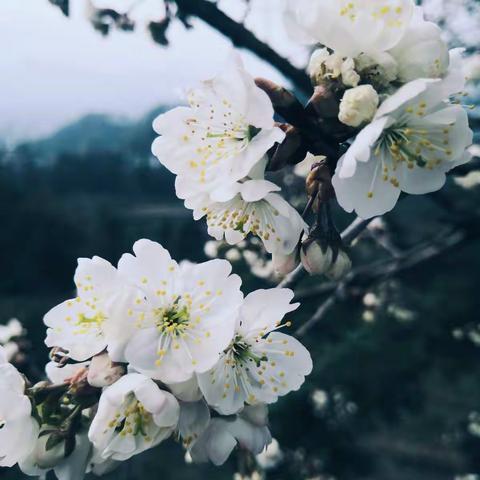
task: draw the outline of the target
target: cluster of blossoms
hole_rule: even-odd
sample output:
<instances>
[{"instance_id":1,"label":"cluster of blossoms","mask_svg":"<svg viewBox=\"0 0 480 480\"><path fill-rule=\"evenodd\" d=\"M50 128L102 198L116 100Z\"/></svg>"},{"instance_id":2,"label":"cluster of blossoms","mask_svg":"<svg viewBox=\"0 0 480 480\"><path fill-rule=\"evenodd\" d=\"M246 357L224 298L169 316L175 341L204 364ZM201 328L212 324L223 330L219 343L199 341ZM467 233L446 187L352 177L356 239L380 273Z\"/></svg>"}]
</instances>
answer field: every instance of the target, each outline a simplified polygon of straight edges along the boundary
<instances>
[{"instance_id":1,"label":"cluster of blossoms","mask_svg":"<svg viewBox=\"0 0 480 480\"><path fill-rule=\"evenodd\" d=\"M224 238L231 245L239 243L250 233L258 236L269 253L286 255L294 250L305 227L303 220L296 210L278 194L281 188L264 178L268 151L286 135L274 122L274 111L270 100L265 92L259 88L245 70L239 58L235 55L216 78L203 82L199 87L188 92L189 107L179 107L159 116L154 123L154 128L161 136L154 142L152 150L163 165L176 175L176 195L185 201L185 207L192 209L195 220L206 217L209 234L218 240Z\"/></svg>"},{"instance_id":2,"label":"cluster of blossoms","mask_svg":"<svg viewBox=\"0 0 480 480\"><path fill-rule=\"evenodd\" d=\"M285 19L292 36L304 42L323 45L312 53L309 70L315 92L306 107L287 91L264 79L253 80L235 54L220 74L188 92L188 103L157 117L153 127L158 134L151 151L175 177L176 193L197 220L205 217L210 236L231 246L228 254L239 259L249 234L273 257L267 267L261 255L242 253L245 260L266 278L274 267L281 275L292 271L300 261L308 272L338 280L352 266L331 216L330 201L335 197L342 208L367 219L393 209L401 193L422 194L442 188L448 171L472 158L468 148L473 140L466 112L452 96L461 94L465 82L460 49L449 52L437 26L423 19L423 12L410 0L287 0ZM8 360L8 351L0 349L0 466L18 465L28 475L43 476L52 469L60 480L82 479L86 473L104 474L126 460L172 437L180 441L193 461L223 464L237 445L257 455L271 442L266 406L301 386L313 367L309 352L294 338L278 330L291 324L283 318L298 307L290 289L257 290L244 297L240 289L241 281L227 260L214 259L201 264L176 263L159 243L140 239L133 247L134 254L123 254L116 268L102 258L80 259L74 278L78 295L53 308L44 318L52 361L46 367L48 381L31 385ZM280 195L281 188L267 178L269 172L289 166L297 165L296 174L304 175L308 200L303 216ZM126 1L123 14L136 10L136 2ZM96 1L97 8L106 8L110 2ZM315 216L311 227L303 220Z\"/></svg>"},{"instance_id":3,"label":"cluster of blossoms","mask_svg":"<svg viewBox=\"0 0 480 480\"><path fill-rule=\"evenodd\" d=\"M465 83L461 48L449 51L438 26L424 19L423 11L412 0L358 1L288 0L285 15L286 25L292 37L302 42L324 45L313 52L308 70L315 90L306 110L309 119L293 124L275 122L274 114L289 120L288 107L277 101L280 88L268 81L251 78L235 55L220 75L187 92L189 106L175 108L155 119L154 128L159 135L152 148L154 154L166 168L176 175L176 192L197 221L205 216L210 236L233 245L243 242L248 233L261 239L278 272L285 275L301 261L309 273L323 273L335 279L343 276L350 268L350 262L326 210L329 197L335 197L342 208L365 219L385 213L394 207L401 193L422 194L440 189L445 182L447 171L471 159L467 147L473 142L466 111L453 97L462 93ZM280 187L265 178L266 172L300 162L306 158L324 158L312 166L307 179L307 192L312 200L311 209L318 217L309 229L302 217L280 194ZM328 143L348 146L336 154L318 148L315 135ZM294 129L300 149L291 146ZM307 122L319 127L316 135L311 127L302 129ZM299 101L291 103L298 114ZM278 157L290 155L282 164ZM312 121L312 110L318 117Z\"/></svg>"},{"instance_id":4,"label":"cluster of blossoms","mask_svg":"<svg viewBox=\"0 0 480 480\"><path fill-rule=\"evenodd\" d=\"M52 350L52 360L46 369L49 380L30 387L12 364L8 364L2 349L0 380L1 396L0 465L10 466L18 462L23 473L40 476L53 469L59 479L83 478L85 472L106 473L118 464L174 435L188 451L194 461L211 461L218 465L224 463L237 444L257 455L271 442L266 406L301 385L313 367L309 352L294 338L278 330L290 324L283 317L300 305L292 302L293 291L285 289L257 290L244 297L240 289L241 279L233 273L229 261L216 259L199 264L175 262L160 244L147 240L138 240L133 247L134 255L124 253L116 268L102 258L80 259L74 278L78 295L60 304L47 313L44 320L48 328L46 343ZM21 448L6 439L22 436Z\"/></svg>"},{"instance_id":5,"label":"cluster of blossoms","mask_svg":"<svg viewBox=\"0 0 480 480\"><path fill-rule=\"evenodd\" d=\"M338 120L352 129L350 147L337 164L333 184L338 202L348 212L355 210L360 217L367 218L385 213L394 207L401 193L422 194L440 189L444 185L446 172L470 159L466 149L473 141L465 110L450 98L464 90L465 80L460 48L449 51L438 26L425 20L422 8L415 6L413 0L352 1L290 0L285 17L287 26L292 36L305 43L321 43L324 47L313 52L309 68L313 83L334 88L340 97Z\"/></svg>"}]
</instances>

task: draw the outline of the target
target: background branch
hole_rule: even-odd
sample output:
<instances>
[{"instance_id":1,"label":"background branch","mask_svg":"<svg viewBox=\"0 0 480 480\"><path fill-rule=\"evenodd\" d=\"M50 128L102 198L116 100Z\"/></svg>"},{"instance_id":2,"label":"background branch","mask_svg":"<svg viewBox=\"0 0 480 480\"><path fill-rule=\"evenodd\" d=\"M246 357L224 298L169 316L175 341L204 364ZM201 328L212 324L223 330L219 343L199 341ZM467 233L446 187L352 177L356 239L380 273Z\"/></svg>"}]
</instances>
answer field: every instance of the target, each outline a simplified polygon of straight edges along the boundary
<instances>
[{"instance_id":1,"label":"background branch","mask_svg":"<svg viewBox=\"0 0 480 480\"><path fill-rule=\"evenodd\" d=\"M301 337L324 318L329 311L336 303L345 299L353 293L360 295L373 285L405 272L436 258L453 248L480 237L480 230L476 224L478 220L470 222L471 228L465 229L447 229L433 239L427 242L423 242L393 259L383 260L370 265L363 266L351 271L336 287L331 283L324 285L324 294L331 288L331 293L328 297L318 308L312 317L295 331L295 336ZM308 298L305 293L303 299ZM312 295L316 294L312 290Z\"/></svg>"},{"instance_id":2,"label":"background branch","mask_svg":"<svg viewBox=\"0 0 480 480\"><path fill-rule=\"evenodd\" d=\"M280 55L268 45L260 40L249 30L242 24L235 21L223 12L213 3L207 0L174 0L183 16L195 16L197 17L230 39L235 46L239 48L244 48L250 51L263 60L269 63L291 81L300 90L306 94L311 94L312 88L310 80L307 74L302 70L295 67L286 59Z\"/></svg>"}]
</instances>

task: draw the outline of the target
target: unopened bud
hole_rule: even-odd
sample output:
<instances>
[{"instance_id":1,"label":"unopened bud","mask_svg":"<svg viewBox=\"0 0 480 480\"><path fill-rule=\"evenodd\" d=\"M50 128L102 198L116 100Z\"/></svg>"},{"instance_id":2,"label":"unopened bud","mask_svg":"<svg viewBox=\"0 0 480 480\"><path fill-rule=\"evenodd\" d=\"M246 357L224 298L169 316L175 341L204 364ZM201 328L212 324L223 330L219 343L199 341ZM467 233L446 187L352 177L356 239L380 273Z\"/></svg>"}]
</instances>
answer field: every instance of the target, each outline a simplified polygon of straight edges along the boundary
<instances>
[{"instance_id":1,"label":"unopened bud","mask_svg":"<svg viewBox=\"0 0 480 480\"><path fill-rule=\"evenodd\" d=\"M322 248L317 242L314 241L305 247L301 248L301 260L304 267L307 272L313 275L324 274L329 270L332 264L333 253L331 248L327 247L324 251Z\"/></svg>"},{"instance_id":2,"label":"unopened bud","mask_svg":"<svg viewBox=\"0 0 480 480\"><path fill-rule=\"evenodd\" d=\"M339 280L351 269L351 262L347 254L341 249L338 252L336 257L332 248L333 247L327 246L323 248L317 241L307 241L301 249L301 261L306 271L312 275L325 275L333 280Z\"/></svg>"},{"instance_id":3,"label":"unopened bud","mask_svg":"<svg viewBox=\"0 0 480 480\"><path fill-rule=\"evenodd\" d=\"M333 263L330 269L327 273L327 276L333 280L339 280L345 276L349 272L351 268L351 261L347 254L342 250L340 250L337 257Z\"/></svg>"},{"instance_id":4,"label":"unopened bud","mask_svg":"<svg viewBox=\"0 0 480 480\"><path fill-rule=\"evenodd\" d=\"M94 387L100 388L108 386L112 384L125 374L125 369L123 365L117 364L112 361L106 352L101 354L94 356L91 361L88 371L87 380L90 385Z\"/></svg>"},{"instance_id":5,"label":"unopened bud","mask_svg":"<svg viewBox=\"0 0 480 480\"><path fill-rule=\"evenodd\" d=\"M345 86L352 87L356 87L360 80L360 76L355 70L355 64L353 58L347 58L343 63L341 69L342 81Z\"/></svg>"},{"instance_id":6,"label":"unopened bud","mask_svg":"<svg viewBox=\"0 0 480 480\"><path fill-rule=\"evenodd\" d=\"M280 254L272 254L272 260L275 272L280 276L284 276L294 270L299 263L299 254L297 248L291 253L286 255Z\"/></svg>"},{"instance_id":7,"label":"unopened bud","mask_svg":"<svg viewBox=\"0 0 480 480\"><path fill-rule=\"evenodd\" d=\"M377 110L379 99L378 95L374 88L370 85L363 85L346 90L341 101L338 117L341 122L349 126L358 127L363 124L372 120Z\"/></svg>"}]
</instances>

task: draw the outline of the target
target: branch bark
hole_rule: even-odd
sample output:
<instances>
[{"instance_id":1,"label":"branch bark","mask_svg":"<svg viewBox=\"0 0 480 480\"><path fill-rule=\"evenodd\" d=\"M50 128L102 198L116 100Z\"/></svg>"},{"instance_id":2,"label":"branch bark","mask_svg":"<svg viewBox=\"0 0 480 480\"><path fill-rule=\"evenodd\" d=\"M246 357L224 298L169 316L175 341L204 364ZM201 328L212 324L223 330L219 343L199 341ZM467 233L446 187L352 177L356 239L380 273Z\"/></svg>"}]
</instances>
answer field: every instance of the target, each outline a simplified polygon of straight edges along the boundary
<instances>
[{"instance_id":1,"label":"branch bark","mask_svg":"<svg viewBox=\"0 0 480 480\"><path fill-rule=\"evenodd\" d=\"M197 17L230 39L236 47L247 49L272 65L286 77L292 81L292 83L304 93L308 95L312 94L312 88L310 80L307 74L302 70L295 67L286 59L280 55L268 45L260 40L242 24L235 21L224 13L213 3L207 0L174 0L183 15Z\"/></svg>"},{"instance_id":2,"label":"branch bark","mask_svg":"<svg viewBox=\"0 0 480 480\"><path fill-rule=\"evenodd\" d=\"M322 320L336 303L343 300L349 296L349 292L357 288L356 293L363 292L374 284L381 282L412 269L426 262L434 259L451 249L472 240L480 238L480 230L473 221L473 227L471 231L463 229L446 230L429 242L423 242L393 259L379 261L371 265L362 266L350 272L345 279L336 286L330 285L332 291L325 301L320 305L314 314L309 320L296 330L295 336L301 337Z\"/></svg>"}]
</instances>

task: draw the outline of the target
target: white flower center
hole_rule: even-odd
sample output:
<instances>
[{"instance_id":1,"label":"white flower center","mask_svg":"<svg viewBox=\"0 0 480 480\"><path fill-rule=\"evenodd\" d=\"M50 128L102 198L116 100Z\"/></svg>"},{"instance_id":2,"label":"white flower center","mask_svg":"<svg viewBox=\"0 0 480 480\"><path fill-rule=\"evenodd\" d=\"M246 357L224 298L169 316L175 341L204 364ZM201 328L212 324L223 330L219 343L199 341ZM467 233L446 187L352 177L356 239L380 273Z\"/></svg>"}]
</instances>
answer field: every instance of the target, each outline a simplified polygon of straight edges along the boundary
<instances>
[{"instance_id":1,"label":"white flower center","mask_svg":"<svg viewBox=\"0 0 480 480\"><path fill-rule=\"evenodd\" d=\"M196 99L194 91L189 96L189 102L194 114L186 122L187 130L182 139L184 143L193 143L195 147L193 158L188 163L193 175L197 178L198 182L203 184L209 180L213 172L222 161L234 157L244 150L253 137L260 131L247 123L243 115L238 113L232 109L232 105L226 98L222 102L206 104Z\"/></svg>"},{"instance_id":2,"label":"white flower center","mask_svg":"<svg viewBox=\"0 0 480 480\"><path fill-rule=\"evenodd\" d=\"M171 307L165 308L158 308L154 309L154 314L155 316L157 329L160 333L176 337L184 335L186 330L190 327L190 314L188 305L181 305L178 298Z\"/></svg>"},{"instance_id":3,"label":"white flower center","mask_svg":"<svg viewBox=\"0 0 480 480\"><path fill-rule=\"evenodd\" d=\"M370 189L367 194L368 198L373 198L373 187L378 175L382 175L382 180L398 188L400 185L396 175L398 168L403 165L411 170L418 168L432 170L447 161L451 160L453 152L450 146L450 136L452 125L447 125L412 122L410 117L415 116L421 118L425 115L426 103L421 101L417 107L410 106L406 108L406 118L400 120L393 126L385 130L374 147L374 154L378 161L372 181Z\"/></svg>"},{"instance_id":4,"label":"white flower center","mask_svg":"<svg viewBox=\"0 0 480 480\"><path fill-rule=\"evenodd\" d=\"M76 328L72 331L74 335L84 334L88 334L93 330L100 331L106 317L102 312L93 312L91 316L89 316L83 313L78 313L76 320L74 324ZM72 318L68 315L65 320L68 322L72 322Z\"/></svg>"},{"instance_id":5,"label":"white flower center","mask_svg":"<svg viewBox=\"0 0 480 480\"><path fill-rule=\"evenodd\" d=\"M207 223L210 228L220 228L224 230L234 230L246 235L250 233L257 236L266 241L275 235L277 243L282 241L273 225L276 223L275 217L278 217L279 212L266 201L248 202L243 201L239 195L229 202L214 204L209 208L205 206L202 210L206 215Z\"/></svg>"}]
</instances>

